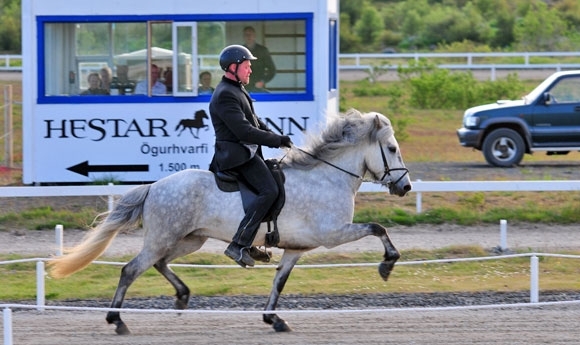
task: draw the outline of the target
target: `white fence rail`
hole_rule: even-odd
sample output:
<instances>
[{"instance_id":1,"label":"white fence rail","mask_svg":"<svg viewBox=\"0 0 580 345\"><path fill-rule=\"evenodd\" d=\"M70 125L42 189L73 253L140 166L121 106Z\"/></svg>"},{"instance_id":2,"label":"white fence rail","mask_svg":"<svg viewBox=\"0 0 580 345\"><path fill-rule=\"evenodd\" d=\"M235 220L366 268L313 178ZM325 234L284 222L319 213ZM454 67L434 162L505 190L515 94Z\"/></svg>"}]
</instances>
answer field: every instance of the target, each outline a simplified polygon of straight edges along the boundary
<instances>
[{"instance_id":1,"label":"white fence rail","mask_svg":"<svg viewBox=\"0 0 580 345\"><path fill-rule=\"evenodd\" d=\"M339 62L341 70L364 70L371 71L374 66L389 69L396 69L398 65L406 66L409 60L418 61L423 58L432 61L443 60L444 62L437 64L439 68L452 69L473 69L477 70L516 69L555 69L555 70L580 68L580 52L509 52L483 53L467 52L465 53L414 53L392 54L339 54ZM534 57L544 61L552 58L555 62L549 63L533 62ZM506 58L522 60L520 62L506 63L500 62ZM451 61L463 58L464 63L449 63L446 61ZM561 62L561 58L572 58L570 63L565 63Z\"/></svg>"},{"instance_id":2,"label":"white fence rail","mask_svg":"<svg viewBox=\"0 0 580 345\"><path fill-rule=\"evenodd\" d=\"M484 192L507 191L515 192L548 191L580 191L580 180L571 180L549 181L538 180L522 181L424 181L418 180L413 183L412 192L416 193L416 209L417 213L422 213L422 193L431 192ZM375 184L363 183L358 192L378 192L384 190Z\"/></svg>"},{"instance_id":3,"label":"white fence rail","mask_svg":"<svg viewBox=\"0 0 580 345\"><path fill-rule=\"evenodd\" d=\"M339 70L354 70L371 71L373 66L388 69L396 69L399 65L406 66L410 60L417 61L421 59L427 59L431 61L443 61L438 64L438 68L453 69L486 70L507 69L552 69L556 70L580 68L580 52L492 52L488 53L466 52L458 53L405 53L387 54L383 53L369 54L339 54ZM22 55L0 55L0 71L22 71ZM203 68L216 68L217 55L200 55L200 62ZM551 59L555 61L551 63L537 62L533 60L544 61ZM570 58L570 63L561 62L561 58ZM507 59L520 61L512 63L504 63ZM460 59L466 62L448 63L448 61L454 61Z\"/></svg>"},{"instance_id":4,"label":"white fence rail","mask_svg":"<svg viewBox=\"0 0 580 345\"><path fill-rule=\"evenodd\" d=\"M46 258L34 258L29 259L6 261L0 262L0 265L27 262L36 262L36 285L37 305L0 304L3 312L4 345L13 345L12 322L12 308L46 310L46 309L57 310L93 311L115 311L149 313L238 313L263 313L263 310L234 311L230 310L217 311L211 310L171 310L137 309L97 308L84 307L45 306L45 261L51 260ZM556 303L579 303L580 301L548 302L539 302L539 257L555 257L580 259L580 256L543 253L526 253L500 256L435 260L400 262L395 265L412 265L443 264L455 262L482 261L530 257L530 305L548 305ZM428 310L434 308L396 308L390 309L348 310L323 310L277 311L277 313L321 313L384 312L402 310ZM317 265L297 265L296 268L345 267L375 266L377 263L361 263L359 264ZM526 305L524 303L512 304L478 305L463 307L468 309L489 308L498 308L521 307ZM181 264L180 267L187 267L191 266L215 269L215 266L207 265L191 265ZM255 268L274 268L276 265L260 265ZM115 264L124 265L125 263L95 262L95 264ZM459 307L437 307L438 310L455 309ZM231 268L240 268L236 265L231 265Z\"/></svg>"},{"instance_id":5,"label":"white fence rail","mask_svg":"<svg viewBox=\"0 0 580 345\"><path fill-rule=\"evenodd\" d=\"M22 69L22 62L23 58L22 55L18 55L10 54L8 55L0 55L0 71L21 71Z\"/></svg>"},{"instance_id":6,"label":"white fence rail","mask_svg":"<svg viewBox=\"0 0 580 345\"><path fill-rule=\"evenodd\" d=\"M411 192L416 194L416 207L417 213L422 213L422 193L431 192L483 192L506 191L516 192L547 191L580 191L580 180L571 180L549 181L538 180L530 181L424 181L418 180L413 182L413 188ZM48 186L40 187L36 186L26 187L0 187L0 197L53 197L76 196L108 196L109 200L109 209L113 208L112 207L114 196L122 195L136 186L133 185L110 185L70 186ZM358 191L362 193L369 192L385 192L386 189L377 184L365 182Z\"/></svg>"}]
</instances>

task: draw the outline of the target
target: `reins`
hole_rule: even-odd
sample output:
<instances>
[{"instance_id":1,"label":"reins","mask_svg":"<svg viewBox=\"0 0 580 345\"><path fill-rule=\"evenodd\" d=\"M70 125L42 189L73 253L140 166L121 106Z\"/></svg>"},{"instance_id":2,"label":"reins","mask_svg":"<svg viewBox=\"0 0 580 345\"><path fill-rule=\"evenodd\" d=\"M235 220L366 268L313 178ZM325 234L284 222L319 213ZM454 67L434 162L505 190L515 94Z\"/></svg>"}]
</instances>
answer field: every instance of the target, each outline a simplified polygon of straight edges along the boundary
<instances>
[{"instance_id":1,"label":"reins","mask_svg":"<svg viewBox=\"0 0 580 345\"><path fill-rule=\"evenodd\" d=\"M292 146L296 148L300 151L310 156L315 159L335 168L351 176L362 180L362 177L358 175L348 171L325 160L320 158L315 155L295 146Z\"/></svg>"},{"instance_id":2,"label":"reins","mask_svg":"<svg viewBox=\"0 0 580 345\"><path fill-rule=\"evenodd\" d=\"M390 176L391 171L404 170L406 172L399 177L395 182L389 182L395 184L405 177L409 172L407 168L398 168L390 169L383 149L381 145L379 145L384 166L384 173L381 179L377 181L367 181L370 182L380 183L386 176ZM317 156L298 147L294 145L289 149L295 148L303 153L308 155L315 159L324 163L353 177L365 181L363 177L342 168L336 165L318 157ZM285 157L286 157L287 153L279 160L280 164Z\"/></svg>"}]
</instances>

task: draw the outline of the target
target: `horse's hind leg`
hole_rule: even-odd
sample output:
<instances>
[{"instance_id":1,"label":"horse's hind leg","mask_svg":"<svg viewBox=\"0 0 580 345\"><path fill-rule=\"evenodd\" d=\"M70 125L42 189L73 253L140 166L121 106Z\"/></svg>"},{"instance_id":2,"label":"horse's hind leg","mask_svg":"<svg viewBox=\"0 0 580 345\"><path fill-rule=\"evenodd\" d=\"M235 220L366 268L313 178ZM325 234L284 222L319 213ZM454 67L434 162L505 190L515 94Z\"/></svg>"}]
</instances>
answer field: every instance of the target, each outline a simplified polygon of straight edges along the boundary
<instances>
[{"instance_id":1,"label":"horse's hind leg","mask_svg":"<svg viewBox=\"0 0 580 345\"><path fill-rule=\"evenodd\" d=\"M155 269L165 277L171 284L176 290L176 294L175 309L183 310L187 308L190 296L190 290L180 278L167 266L167 262L163 259L161 259L154 265Z\"/></svg>"},{"instance_id":2,"label":"horse's hind leg","mask_svg":"<svg viewBox=\"0 0 580 345\"><path fill-rule=\"evenodd\" d=\"M201 248L208 238L190 235L183 239L175 245L173 251L166 257L161 259L156 263L154 265L155 269L167 279L175 289L176 293L175 309L183 310L187 308L190 296L190 290L182 280L176 275L174 271L169 268L167 264L177 258L196 251Z\"/></svg>"},{"instance_id":3,"label":"horse's hind leg","mask_svg":"<svg viewBox=\"0 0 580 345\"><path fill-rule=\"evenodd\" d=\"M126 265L122 269L117 289L110 307L113 308L121 308L127 291L131 284L142 274L149 268L150 268L156 260L150 257L152 256L142 251ZM114 324L116 327L115 332L120 335L131 334L125 323L121 320L119 311L109 311L106 317L106 321L110 324Z\"/></svg>"}]
</instances>

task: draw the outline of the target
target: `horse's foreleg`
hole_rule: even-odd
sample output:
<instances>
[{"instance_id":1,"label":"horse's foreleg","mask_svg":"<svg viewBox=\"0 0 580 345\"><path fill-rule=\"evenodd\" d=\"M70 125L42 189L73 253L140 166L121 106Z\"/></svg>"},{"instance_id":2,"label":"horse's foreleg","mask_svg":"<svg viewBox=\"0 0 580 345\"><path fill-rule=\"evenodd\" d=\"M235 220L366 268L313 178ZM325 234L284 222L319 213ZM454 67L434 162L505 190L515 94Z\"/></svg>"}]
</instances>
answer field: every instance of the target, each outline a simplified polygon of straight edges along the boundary
<instances>
[{"instance_id":1,"label":"horse's foreleg","mask_svg":"<svg viewBox=\"0 0 580 345\"><path fill-rule=\"evenodd\" d=\"M373 235L374 235L380 238L385 248L384 259L379 265L379 273L383 280L387 281L389 276L395 265L395 264L400 257L400 254L391 241L387 232L386 228L379 224L373 223L369 223L373 230Z\"/></svg>"},{"instance_id":2,"label":"horse's foreleg","mask_svg":"<svg viewBox=\"0 0 580 345\"><path fill-rule=\"evenodd\" d=\"M278 265L271 292L266 305L265 311L273 311L276 307L281 293L293 268L298 260L302 256L303 252L285 250L283 255ZM263 316L263 321L268 324L272 325L275 331L280 332L287 332L292 330L287 323L276 314L274 313L265 313Z\"/></svg>"},{"instance_id":3,"label":"horse's foreleg","mask_svg":"<svg viewBox=\"0 0 580 345\"><path fill-rule=\"evenodd\" d=\"M176 295L175 308L180 310L187 309L190 296L190 290L180 278L168 267L166 262L162 259L157 262L154 266L156 270L166 278L172 285L176 291Z\"/></svg>"},{"instance_id":4,"label":"horse's foreleg","mask_svg":"<svg viewBox=\"0 0 580 345\"><path fill-rule=\"evenodd\" d=\"M123 303L126 292L132 283L153 264L143 259L143 251L121 269L121 276L113 300L111 304L111 308L121 308ZM106 321L110 324L114 324L116 327L115 332L120 335L131 334L125 323L120 319L120 312L116 311L109 311L106 317Z\"/></svg>"},{"instance_id":5,"label":"horse's foreleg","mask_svg":"<svg viewBox=\"0 0 580 345\"><path fill-rule=\"evenodd\" d=\"M366 236L372 235L380 238L385 248L384 260L379 265L379 273L384 280L386 281L396 262L400 257L399 253L392 243L384 226L376 223L356 223L354 224L347 224L338 230L327 233L324 238L326 247L332 247L358 240Z\"/></svg>"}]
</instances>

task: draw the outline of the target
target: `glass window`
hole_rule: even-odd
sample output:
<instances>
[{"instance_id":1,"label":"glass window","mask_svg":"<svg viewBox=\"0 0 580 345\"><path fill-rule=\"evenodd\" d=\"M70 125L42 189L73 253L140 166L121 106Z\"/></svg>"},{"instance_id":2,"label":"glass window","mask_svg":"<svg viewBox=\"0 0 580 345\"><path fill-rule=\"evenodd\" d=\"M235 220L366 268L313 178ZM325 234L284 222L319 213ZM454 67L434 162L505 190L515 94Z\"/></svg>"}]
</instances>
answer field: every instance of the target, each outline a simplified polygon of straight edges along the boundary
<instances>
[{"instance_id":1,"label":"glass window","mask_svg":"<svg viewBox=\"0 0 580 345\"><path fill-rule=\"evenodd\" d=\"M553 102L562 103L576 103L580 102L580 78L570 78L565 78L558 82L550 91L553 98Z\"/></svg>"},{"instance_id":2,"label":"glass window","mask_svg":"<svg viewBox=\"0 0 580 345\"><path fill-rule=\"evenodd\" d=\"M215 21L193 20L185 21L181 15L182 21L162 20L139 21L135 18L108 22L41 22L44 41L39 46L44 59L39 78L40 101L55 98L55 103L86 102L125 102L128 98L110 97L97 99L84 97L74 98L69 96L97 95L102 96L136 96L135 101L157 101L177 97L201 97L200 101L207 101L207 96L212 92L222 75L219 65L219 54L224 47L231 44L241 44L247 46L258 59L252 63L253 74L247 89L258 97L273 97L268 95L291 95L312 93L312 84L311 47L307 32L312 24L307 18L245 21L241 20ZM58 96L67 96L61 100Z\"/></svg>"}]
</instances>

